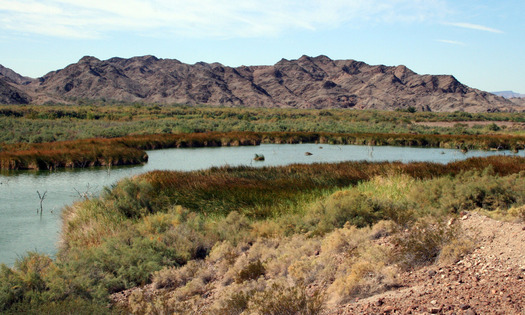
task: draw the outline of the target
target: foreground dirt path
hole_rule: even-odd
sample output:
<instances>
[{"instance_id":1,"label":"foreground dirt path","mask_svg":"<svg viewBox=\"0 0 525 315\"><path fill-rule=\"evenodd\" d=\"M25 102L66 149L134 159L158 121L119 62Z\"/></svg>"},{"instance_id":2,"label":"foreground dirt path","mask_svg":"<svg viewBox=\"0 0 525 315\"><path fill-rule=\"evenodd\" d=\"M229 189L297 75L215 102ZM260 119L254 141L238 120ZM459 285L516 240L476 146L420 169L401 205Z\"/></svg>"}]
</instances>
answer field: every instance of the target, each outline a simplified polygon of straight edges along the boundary
<instances>
[{"instance_id":1,"label":"foreground dirt path","mask_svg":"<svg viewBox=\"0 0 525 315\"><path fill-rule=\"evenodd\" d=\"M460 220L467 234L476 240L475 250L461 261L451 265L426 267L413 272L408 272L401 275L401 288L357 301L353 303L327 311L326 314L481 314L525 314L525 224L496 221L476 213L468 213Z\"/></svg>"}]
</instances>

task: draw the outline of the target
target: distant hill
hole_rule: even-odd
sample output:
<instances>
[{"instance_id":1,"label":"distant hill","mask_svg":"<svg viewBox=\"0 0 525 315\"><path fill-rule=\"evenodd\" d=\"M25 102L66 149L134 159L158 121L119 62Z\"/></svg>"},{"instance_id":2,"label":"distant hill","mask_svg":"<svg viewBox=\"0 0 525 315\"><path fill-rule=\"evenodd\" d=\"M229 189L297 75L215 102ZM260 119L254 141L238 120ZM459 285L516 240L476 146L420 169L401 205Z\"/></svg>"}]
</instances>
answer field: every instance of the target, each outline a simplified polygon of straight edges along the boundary
<instances>
[{"instance_id":1,"label":"distant hill","mask_svg":"<svg viewBox=\"0 0 525 315\"><path fill-rule=\"evenodd\" d=\"M471 112L522 111L523 107L498 96L463 85L451 75L419 75L404 66L390 67L382 65L370 65L356 60L332 60L325 56L312 57L304 56L296 60L283 59L272 66L254 66L228 67L218 63L206 63L186 64L174 59L159 59L153 56L134 57L129 59L117 58L102 60L87 56L63 69L51 72L40 78L18 87L32 96L35 103L42 103L48 100L96 99L167 104L176 103L192 105L197 104L255 107L383 109L388 110L412 107L420 111L467 111Z\"/></svg>"},{"instance_id":2,"label":"distant hill","mask_svg":"<svg viewBox=\"0 0 525 315\"><path fill-rule=\"evenodd\" d=\"M10 82L22 85L28 84L34 80L34 79L27 77L21 75L12 70L1 65L0 66L0 78Z\"/></svg>"},{"instance_id":3,"label":"distant hill","mask_svg":"<svg viewBox=\"0 0 525 315\"><path fill-rule=\"evenodd\" d=\"M31 99L28 94L21 90L5 79L0 76L0 104L26 104L30 103Z\"/></svg>"},{"instance_id":4,"label":"distant hill","mask_svg":"<svg viewBox=\"0 0 525 315\"><path fill-rule=\"evenodd\" d=\"M525 98L525 94L522 94L511 91L499 91L497 92L492 92L492 94L493 94L507 98Z\"/></svg>"}]
</instances>

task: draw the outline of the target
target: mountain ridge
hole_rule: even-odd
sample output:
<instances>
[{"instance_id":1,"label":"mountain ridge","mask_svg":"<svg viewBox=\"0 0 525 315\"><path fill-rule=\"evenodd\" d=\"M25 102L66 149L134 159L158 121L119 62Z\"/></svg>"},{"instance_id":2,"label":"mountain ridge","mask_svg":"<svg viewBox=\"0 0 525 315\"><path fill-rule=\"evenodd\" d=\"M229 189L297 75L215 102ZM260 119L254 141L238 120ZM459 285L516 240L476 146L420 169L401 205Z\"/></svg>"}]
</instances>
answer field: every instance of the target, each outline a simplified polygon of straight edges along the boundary
<instances>
[{"instance_id":1,"label":"mountain ridge","mask_svg":"<svg viewBox=\"0 0 525 315\"><path fill-rule=\"evenodd\" d=\"M11 69L0 65L0 78L1 78L9 82L21 85L25 85L31 83L34 79L32 78L23 76Z\"/></svg>"},{"instance_id":2,"label":"mountain ridge","mask_svg":"<svg viewBox=\"0 0 525 315\"><path fill-rule=\"evenodd\" d=\"M190 105L203 104L219 106L272 107L295 108L344 108L392 110L412 107L421 111L453 111L460 110L474 112L509 111L522 111L521 106L494 94L471 88L461 83L453 75L419 75L405 66L369 65L361 61L351 60L333 60L323 55L315 57L304 56L294 60L282 59L274 65L229 67L218 63L199 62L192 65L183 63L175 59L160 59L154 56L148 55L129 58L114 57L104 61L92 56L84 56L77 62L62 69L50 72L40 78L32 80L23 85L14 83L17 88L31 96L33 102L38 104L50 101L65 101L77 99L110 100L129 102L145 102L165 104L177 103Z\"/></svg>"},{"instance_id":3,"label":"mountain ridge","mask_svg":"<svg viewBox=\"0 0 525 315\"><path fill-rule=\"evenodd\" d=\"M490 92L493 94L507 98L525 98L525 94L518 93L510 90L506 91L500 91Z\"/></svg>"}]
</instances>

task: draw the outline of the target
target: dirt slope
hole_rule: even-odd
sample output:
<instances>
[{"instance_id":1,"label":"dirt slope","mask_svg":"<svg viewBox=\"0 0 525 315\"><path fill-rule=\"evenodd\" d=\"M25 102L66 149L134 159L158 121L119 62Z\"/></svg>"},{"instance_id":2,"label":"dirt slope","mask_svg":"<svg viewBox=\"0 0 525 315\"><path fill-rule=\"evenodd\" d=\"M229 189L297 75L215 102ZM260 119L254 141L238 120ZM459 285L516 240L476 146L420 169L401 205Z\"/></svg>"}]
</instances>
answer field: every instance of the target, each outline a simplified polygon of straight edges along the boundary
<instances>
[{"instance_id":1,"label":"dirt slope","mask_svg":"<svg viewBox=\"0 0 525 315\"><path fill-rule=\"evenodd\" d=\"M326 314L485 314L525 314L525 224L521 224L496 221L476 213L471 213L463 217L462 224L468 235L476 240L476 247L474 251L462 260L452 265L427 267L413 272L400 275L401 288L355 302L336 309L327 311Z\"/></svg>"}]
</instances>

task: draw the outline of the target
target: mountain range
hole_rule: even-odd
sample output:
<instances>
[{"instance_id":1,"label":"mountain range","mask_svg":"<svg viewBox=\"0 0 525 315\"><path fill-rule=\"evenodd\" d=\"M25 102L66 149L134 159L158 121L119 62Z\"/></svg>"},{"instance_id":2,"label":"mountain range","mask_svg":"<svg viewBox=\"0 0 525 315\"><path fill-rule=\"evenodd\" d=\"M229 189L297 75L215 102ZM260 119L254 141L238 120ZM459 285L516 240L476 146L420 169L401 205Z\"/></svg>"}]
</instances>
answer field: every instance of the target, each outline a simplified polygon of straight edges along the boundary
<instances>
[{"instance_id":1,"label":"mountain range","mask_svg":"<svg viewBox=\"0 0 525 315\"><path fill-rule=\"evenodd\" d=\"M496 92L492 92L492 94L493 94L507 98L525 98L525 94L521 94L513 91L498 91Z\"/></svg>"},{"instance_id":2,"label":"mountain range","mask_svg":"<svg viewBox=\"0 0 525 315\"><path fill-rule=\"evenodd\" d=\"M392 110L413 107L419 111L465 111L470 112L525 111L524 106L506 98L465 86L452 75L420 75L402 65L393 67L381 65L370 65L356 60L334 60L322 55L317 57L303 56L295 60L284 59L271 66L250 66L230 67L217 63L206 63L186 64L174 59L161 59L151 56L102 60L89 56L84 57L77 62L57 71L53 71L37 79L24 77L0 65L0 104L43 104L49 102L74 103L80 100L108 100L147 103L228 106L294 108L343 108Z\"/></svg>"}]
</instances>

